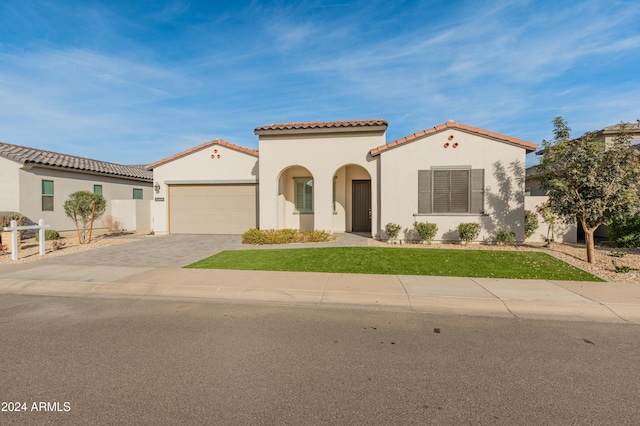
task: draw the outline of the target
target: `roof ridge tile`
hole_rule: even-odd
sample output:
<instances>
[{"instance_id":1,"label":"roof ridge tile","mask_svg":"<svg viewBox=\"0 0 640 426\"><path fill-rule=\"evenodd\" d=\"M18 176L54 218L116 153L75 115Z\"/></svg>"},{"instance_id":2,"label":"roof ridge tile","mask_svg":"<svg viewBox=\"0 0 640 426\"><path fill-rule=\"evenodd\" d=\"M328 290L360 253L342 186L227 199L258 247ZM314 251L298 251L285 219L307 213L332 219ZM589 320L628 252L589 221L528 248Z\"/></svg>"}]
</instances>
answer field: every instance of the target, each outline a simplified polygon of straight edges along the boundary
<instances>
[{"instance_id":1,"label":"roof ridge tile","mask_svg":"<svg viewBox=\"0 0 640 426\"><path fill-rule=\"evenodd\" d=\"M483 129L452 121L447 122L412 134L387 143L387 144L379 146L370 150L370 154L373 156L377 155L387 150L421 138L428 135L433 134L452 128L457 128L463 131L478 134L520 146L531 152L535 151L539 145L533 143Z\"/></svg>"}]
</instances>

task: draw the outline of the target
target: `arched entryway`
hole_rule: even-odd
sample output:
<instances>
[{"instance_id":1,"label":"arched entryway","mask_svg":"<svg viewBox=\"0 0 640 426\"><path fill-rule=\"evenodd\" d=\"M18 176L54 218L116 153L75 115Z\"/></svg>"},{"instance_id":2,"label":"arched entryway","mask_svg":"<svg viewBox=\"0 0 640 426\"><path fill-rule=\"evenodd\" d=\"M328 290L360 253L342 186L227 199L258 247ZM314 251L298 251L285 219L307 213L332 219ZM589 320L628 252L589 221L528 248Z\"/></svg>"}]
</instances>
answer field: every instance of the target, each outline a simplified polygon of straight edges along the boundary
<instances>
[{"instance_id":1,"label":"arched entryway","mask_svg":"<svg viewBox=\"0 0 640 426\"><path fill-rule=\"evenodd\" d=\"M277 223L279 229L295 229L314 230L314 179L312 174L307 168L297 165L292 165L282 170L278 177Z\"/></svg>"},{"instance_id":2,"label":"arched entryway","mask_svg":"<svg viewBox=\"0 0 640 426\"><path fill-rule=\"evenodd\" d=\"M372 229L372 199L371 176L367 170L361 166L353 164L341 166L334 174L334 230L341 232L357 232L370 233Z\"/></svg>"}]
</instances>

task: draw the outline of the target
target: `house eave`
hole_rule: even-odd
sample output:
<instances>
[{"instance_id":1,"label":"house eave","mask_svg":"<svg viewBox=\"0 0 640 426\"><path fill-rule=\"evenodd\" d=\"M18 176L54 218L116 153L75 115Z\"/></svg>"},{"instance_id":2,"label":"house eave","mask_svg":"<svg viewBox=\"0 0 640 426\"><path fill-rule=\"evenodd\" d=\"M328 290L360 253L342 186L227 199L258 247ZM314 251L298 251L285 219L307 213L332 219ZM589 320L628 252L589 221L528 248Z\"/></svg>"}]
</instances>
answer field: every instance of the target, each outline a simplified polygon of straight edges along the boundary
<instances>
[{"instance_id":1,"label":"house eave","mask_svg":"<svg viewBox=\"0 0 640 426\"><path fill-rule=\"evenodd\" d=\"M285 135L308 134L324 134L347 133L383 132L387 129L387 125L372 125L370 126L346 127L332 127L312 128L290 129L279 129L255 130L254 133L259 136L274 135Z\"/></svg>"}]
</instances>

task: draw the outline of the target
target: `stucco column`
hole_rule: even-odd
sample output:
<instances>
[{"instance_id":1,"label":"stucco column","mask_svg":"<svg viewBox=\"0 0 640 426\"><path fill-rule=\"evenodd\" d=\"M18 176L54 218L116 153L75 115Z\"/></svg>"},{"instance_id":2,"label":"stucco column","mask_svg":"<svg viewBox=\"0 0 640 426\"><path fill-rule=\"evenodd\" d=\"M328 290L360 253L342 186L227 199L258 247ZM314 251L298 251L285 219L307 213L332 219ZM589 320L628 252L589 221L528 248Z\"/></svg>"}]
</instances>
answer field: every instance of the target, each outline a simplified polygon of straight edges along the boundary
<instances>
[{"instance_id":1,"label":"stucco column","mask_svg":"<svg viewBox=\"0 0 640 426\"><path fill-rule=\"evenodd\" d=\"M314 173L314 228L317 230L324 230L333 232L333 210L332 206L333 198L333 175L324 171L318 171Z\"/></svg>"},{"instance_id":2,"label":"stucco column","mask_svg":"<svg viewBox=\"0 0 640 426\"><path fill-rule=\"evenodd\" d=\"M380 230L378 225L379 219L380 209L381 205L379 197L379 184L377 172L374 169L373 173L370 169L371 181L371 234L374 238L378 235Z\"/></svg>"},{"instance_id":3,"label":"stucco column","mask_svg":"<svg viewBox=\"0 0 640 426\"><path fill-rule=\"evenodd\" d=\"M278 229L278 212L277 208L278 194L277 174L267 167L263 166L261 159L259 189L259 225L260 229Z\"/></svg>"}]
</instances>

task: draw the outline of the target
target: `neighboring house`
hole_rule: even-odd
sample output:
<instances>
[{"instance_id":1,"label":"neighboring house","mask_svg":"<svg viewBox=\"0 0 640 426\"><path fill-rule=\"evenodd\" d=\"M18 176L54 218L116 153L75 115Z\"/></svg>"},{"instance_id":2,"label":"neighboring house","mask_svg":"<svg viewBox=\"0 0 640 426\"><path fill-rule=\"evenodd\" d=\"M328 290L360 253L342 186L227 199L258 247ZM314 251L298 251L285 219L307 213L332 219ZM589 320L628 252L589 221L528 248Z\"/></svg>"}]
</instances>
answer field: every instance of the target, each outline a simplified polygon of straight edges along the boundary
<instances>
[{"instance_id":1,"label":"neighboring house","mask_svg":"<svg viewBox=\"0 0 640 426\"><path fill-rule=\"evenodd\" d=\"M537 165L526 169L525 188L525 208L533 211L538 206L542 205L548 198L546 194L539 186ZM556 242L569 242L574 243L584 238L582 230L577 223L571 224L565 224L559 223L555 225ZM607 144L611 143L616 136L620 128L620 124L616 124L591 133L595 140L603 141ZM640 119L635 123L628 123L627 129L631 135L631 145L640 146ZM540 220L542 226L531 239L536 240L546 237L546 234L548 225ZM608 231L606 225L601 225L596 231L594 235L599 238L608 238ZM536 153L538 155L543 155L543 150Z\"/></svg>"},{"instance_id":2,"label":"neighboring house","mask_svg":"<svg viewBox=\"0 0 640 426\"><path fill-rule=\"evenodd\" d=\"M483 226L479 240L491 240L498 229L513 230L520 242L524 237L524 163L526 153L536 151L536 144L451 121L386 144L387 121L382 120L272 124L254 129L259 138L259 151L247 149L219 140L211 141L148 166L153 172L157 193L152 208L155 233L241 233L252 227L264 229L315 229L336 232L362 232L383 239L385 223L399 223L404 231L400 238L411 240L418 237L412 230L414 221L434 222L440 227L436 240L457 240L456 228L460 222L478 222Z\"/></svg>"},{"instance_id":3,"label":"neighboring house","mask_svg":"<svg viewBox=\"0 0 640 426\"><path fill-rule=\"evenodd\" d=\"M149 206L152 195L152 174L142 166L129 166L105 162L5 143L0 143L0 211L11 211L20 212L32 222L42 219L53 229L60 231L75 230L75 223L65 215L63 205L71 193L80 190L85 190L101 193L107 201L107 208L103 218L110 214L121 223L121 228L142 231L151 230ZM98 228L103 228L101 219L94 224Z\"/></svg>"}]
</instances>

